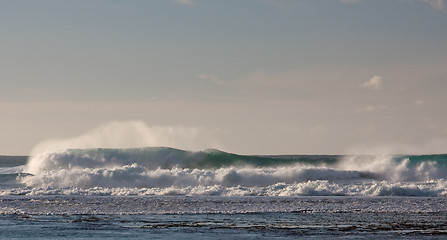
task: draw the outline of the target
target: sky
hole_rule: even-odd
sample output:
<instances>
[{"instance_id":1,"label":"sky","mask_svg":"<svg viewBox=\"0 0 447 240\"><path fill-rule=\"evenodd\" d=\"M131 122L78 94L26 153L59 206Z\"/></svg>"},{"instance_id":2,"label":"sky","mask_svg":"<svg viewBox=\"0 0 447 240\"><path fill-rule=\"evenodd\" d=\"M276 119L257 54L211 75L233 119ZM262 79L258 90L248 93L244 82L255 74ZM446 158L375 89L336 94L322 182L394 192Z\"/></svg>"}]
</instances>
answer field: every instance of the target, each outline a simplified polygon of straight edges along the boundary
<instances>
[{"instance_id":1,"label":"sky","mask_svg":"<svg viewBox=\"0 0 447 240\"><path fill-rule=\"evenodd\" d=\"M27 155L46 142L64 142L67 147L134 147L163 145L190 150L214 148L241 154L308 154L399 153L423 154L447 152L447 7L443 0L227 0L223 1L201 0L120 1L116 0L0 0L0 154Z\"/></svg>"}]
</instances>

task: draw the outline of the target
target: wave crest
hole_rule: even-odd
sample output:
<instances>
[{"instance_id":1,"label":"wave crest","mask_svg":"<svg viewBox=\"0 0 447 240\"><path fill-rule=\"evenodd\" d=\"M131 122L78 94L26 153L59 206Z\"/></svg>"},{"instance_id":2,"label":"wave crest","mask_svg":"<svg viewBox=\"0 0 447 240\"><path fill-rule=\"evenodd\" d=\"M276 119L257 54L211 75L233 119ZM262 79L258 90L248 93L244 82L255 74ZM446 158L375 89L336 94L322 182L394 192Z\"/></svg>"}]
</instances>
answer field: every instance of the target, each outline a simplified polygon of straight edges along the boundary
<instances>
[{"instance_id":1,"label":"wave crest","mask_svg":"<svg viewBox=\"0 0 447 240\"><path fill-rule=\"evenodd\" d=\"M117 149L75 149L49 153L43 153L32 157L23 172L30 174L22 174L18 177L23 184L36 190L41 189L72 189L110 189L105 191L114 193L120 189L125 192L139 192L162 194L169 192L173 194L199 194L240 195L273 195L280 196L303 195L380 195L445 196L445 178L447 171L446 155L425 157L417 156L246 156L227 153L216 150L193 152L170 148L158 147L152 148Z\"/></svg>"}]
</instances>

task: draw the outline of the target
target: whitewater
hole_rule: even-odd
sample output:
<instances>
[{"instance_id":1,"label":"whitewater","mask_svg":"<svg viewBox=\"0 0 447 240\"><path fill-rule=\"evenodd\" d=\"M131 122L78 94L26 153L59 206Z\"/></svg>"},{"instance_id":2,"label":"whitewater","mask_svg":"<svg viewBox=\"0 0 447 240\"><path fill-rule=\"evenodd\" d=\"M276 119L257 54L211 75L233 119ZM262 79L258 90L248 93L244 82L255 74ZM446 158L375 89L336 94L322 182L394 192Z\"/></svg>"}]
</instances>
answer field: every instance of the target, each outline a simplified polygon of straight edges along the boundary
<instances>
[{"instance_id":1,"label":"whitewater","mask_svg":"<svg viewBox=\"0 0 447 240\"><path fill-rule=\"evenodd\" d=\"M209 149L202 151L188 151L165 147L147 147L145 148L113 148L69 149L52 152L45 152L29 157L26 164L18 165L4 163L0 169L0 195L181 195L190 196L194 195L209 196L430 196L443 197L447 196L447 154L429 155L297 155L253 156L232 154L214 149Z\"/></svg>"},{"instance_id":2,"label":"whitewater","mask_svg":"<svg viewBox=\"0 0 447 240\"><path fill-rule=\"evenodd\" d=\"M408 155L384 154L321 155L242 155L220 150L219 144L212 144L213 139L205 136L199 128L149 126L140 121L108 123L74 138L46 140L36 145L29 156L0 156L0 238L49 239L86 238L131 239L229 239L242 238L246 239L277 238L283 239L310 238L326 239L365 238L445 239L447 232L447 154Z\"/></svg>"}]
</instances>

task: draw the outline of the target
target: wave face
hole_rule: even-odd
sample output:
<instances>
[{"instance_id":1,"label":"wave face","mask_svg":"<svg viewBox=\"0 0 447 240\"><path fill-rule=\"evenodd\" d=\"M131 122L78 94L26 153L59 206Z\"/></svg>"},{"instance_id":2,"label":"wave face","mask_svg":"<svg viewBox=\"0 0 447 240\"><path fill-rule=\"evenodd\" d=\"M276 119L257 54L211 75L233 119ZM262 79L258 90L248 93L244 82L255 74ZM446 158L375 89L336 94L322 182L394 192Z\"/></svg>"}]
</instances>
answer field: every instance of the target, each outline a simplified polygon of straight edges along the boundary
<instances>
[{"instance_id":1,"label":"wave face","mask_svg":"<svg viewBox=\"0 0 447 240\"><path fill-rule=\"evenodd\" d=\"M145 195L210 195L233 196L237 195L272 196L328 195L403 196L447 196L447 155L401 156L382 155L372 156L301 155L275 156L248 156L232 154L213 149L197 152L193 152L170 148L158 147L152 148L118 149L75 149L39 154L29 159L27 165L21 168L16 177L23 187L0 189L2 195L17 194L54 194ZM7 179L13 176L9 169Z\"/></svg>"}]
</instances>

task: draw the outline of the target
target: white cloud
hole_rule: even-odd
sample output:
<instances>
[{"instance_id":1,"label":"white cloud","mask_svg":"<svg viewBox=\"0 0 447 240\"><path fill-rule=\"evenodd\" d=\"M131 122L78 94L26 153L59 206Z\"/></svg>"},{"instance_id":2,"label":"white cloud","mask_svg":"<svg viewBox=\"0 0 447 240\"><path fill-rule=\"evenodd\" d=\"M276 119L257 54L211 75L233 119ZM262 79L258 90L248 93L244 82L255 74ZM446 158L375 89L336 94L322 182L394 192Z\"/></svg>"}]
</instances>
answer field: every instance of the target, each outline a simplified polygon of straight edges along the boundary
<instances>
[{"instance_id":1,"label":"white cloud","mask_svg":"<svg viewBox=\"0 0 447 240\"><path fill-rule=\"evenodd\" d=\"M219 79L219 78L212 74L200 74L196 76L200 79L207 80L208 80L216 84L216 85L220 85L221 86L226 85L226 82L223 81Z\"/></svg>"},{"instance_id":2,"label":"white cloud","mask_svg":"<svg viewBox=\"0 0 447 240\"><path fill-rule=\"evenodd\" d=\"M36 88L27 87L23 89L25 90L24 91L28 94L36 94L41 93L41 90L40 90Z\"/></svg>"},{"instance_id":3,"label":"white cloud","mask_svg":"<svg viewBox=\"0 0 447 240\"><path fill-rule=\"evenodd\" d=\"M194 3L190 0L176 0L174 1L181 4L190 5Z\"/></svg>"},{"instance_id":4,"label":"white cloud","mask_svg":"<svg viewBox=\"0 0 447 240\"><path fill-rule=\"evenodd\" d=\"M384 111L389 110L389 107L387 106L367 106L365 107L359 108L358 111L361 112L371 112Z\"/></svg>"},{"instance_id":5,"label":"white cloud","mask_svg":"<svg viewBox=\"0 0 447 240\"><path fill-rule=\"evenodd\" d=\"M444 0L419 0L419 1L427 3L431 5L433 9L441 11L444 11ZM361 0L340 0L340 2L345 3L356 3L360 1Z\"/></svg>"},{"instance_id":6,"label":"white cloud","mask_svg":"<svg viewBox=\"0 0 447 240\"><path fill-rule=\"evenodd\" d=\"M440 11L444 11L444 0L420 0L427 3L428 3L435 9Z\"/></svg>"},{"instance_id":7,"label":"white cloud","mask_svg":"<svg viewBox=\"0 0 447 240\"><path fill-rule=\"evenodd\" d=\"M357 110L360 112L374 112L376 108L373 106L365 106L367 107L363 107Z\"/></svg>"},{"instance_id":8,"label":"white cloud","mask_svg":"<svg viewBox=\"0 0 447 240\"><path fill-rule=\"evenodd\" d=\"M424 103L424 101L419 99L420 100L417 100L413 103L418 106L422 106Z\"/></svg>"},{"instance_id":9,"label":"white cloud","mask_svg":"<svg viewBox=\"0 0 447 240\"><path fill-rule=\"evenodd\" d=\"M362 84L362 87L368 88L373 90L377 90L381 88L383 84L383 78L381 76L375 75L368 81Z\"/></svg>"}]
</instances>

